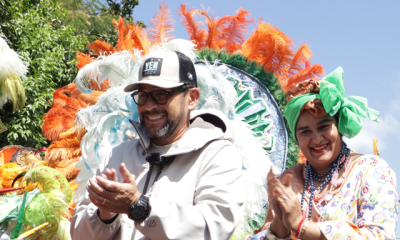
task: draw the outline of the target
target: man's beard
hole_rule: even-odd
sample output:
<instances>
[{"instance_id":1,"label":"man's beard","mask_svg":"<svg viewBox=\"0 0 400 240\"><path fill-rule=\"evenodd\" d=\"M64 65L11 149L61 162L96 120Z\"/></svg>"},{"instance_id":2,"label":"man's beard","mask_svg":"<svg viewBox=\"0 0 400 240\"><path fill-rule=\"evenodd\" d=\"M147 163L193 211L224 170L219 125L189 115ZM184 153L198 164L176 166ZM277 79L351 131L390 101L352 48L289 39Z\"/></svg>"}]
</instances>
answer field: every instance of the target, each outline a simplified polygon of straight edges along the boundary
<instances>
[{"instance_id":1,"label":"man's beard","mask_svg":"<svg viewBox=\"0 0 400 240\"><path fill-rule=\"evenodd\" d=\"M154 110L156 111L147 112L143 112L142 115L141 124L143 127L147 135L150 139L165 139L169 137L173 134L177 127L183 115L183 114L182 110L179 115L174 119L170 120L169 118L168 120L168 115L167 111L163 110ZM162 127L157 130L156 131L154 128L150 129L149 130L144 121L146 113L147 114L151 114L164 114L167 119L167 121Z\"/></svg>"}]
</instances>

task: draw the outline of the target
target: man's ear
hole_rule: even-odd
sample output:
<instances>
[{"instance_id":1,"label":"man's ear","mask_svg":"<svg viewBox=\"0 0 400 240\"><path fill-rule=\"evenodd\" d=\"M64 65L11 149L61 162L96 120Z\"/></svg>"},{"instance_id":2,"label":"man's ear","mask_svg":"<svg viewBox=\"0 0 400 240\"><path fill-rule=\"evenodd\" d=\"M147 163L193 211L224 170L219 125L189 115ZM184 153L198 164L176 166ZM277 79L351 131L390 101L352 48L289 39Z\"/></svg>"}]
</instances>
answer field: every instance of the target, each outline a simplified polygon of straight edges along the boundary
<instances>
[{"instance_id":1,"label":"man's ear","mask_svg":"<svg viewBox=\"0 0 400 240\"><path fill-rule=\"evenodd\" d=\"M196 88L192 88L188 89L189 93L188 92L189 97L189 101L188 110L192 110L196 107L200 97L200 93L199 89L195 87Z\"/></svg>"}]
</instances>

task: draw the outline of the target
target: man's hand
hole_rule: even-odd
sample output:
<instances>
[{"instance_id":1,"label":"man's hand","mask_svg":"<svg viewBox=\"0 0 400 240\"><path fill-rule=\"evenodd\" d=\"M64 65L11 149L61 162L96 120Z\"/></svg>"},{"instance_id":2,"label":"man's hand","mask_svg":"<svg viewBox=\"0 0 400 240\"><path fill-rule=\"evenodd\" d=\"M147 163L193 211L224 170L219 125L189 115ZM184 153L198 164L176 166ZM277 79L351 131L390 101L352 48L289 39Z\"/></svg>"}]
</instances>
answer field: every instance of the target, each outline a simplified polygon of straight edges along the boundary
<instances>
[{"instance_id":1,"label":"man's hand","mask_svg":"<svg viewBox=\"0 0 400 240\"><path fill-rule=\"evenodd\" d=\"M110 169L106 168L104 172L100 176L111 181L118 182L118 180L116 174L116 170L114 169ZM104 221L110 220L116 216L116 213L111 212L103 210L104 211L100 211L100 209L98 209L99 217Z\"/></svg>"},{"instance_id":2,"label":"man's hand","mask_svg":"<svg viewBox=\"0 0 400 240\"><path fill-rule=\"evenodd\" d=\"M120 171L124 181L123 183L119 183L116 177L116 173L114 169L108 170L110 171L105 171L104 175L98 176L89 180L90 184L87 188L89 195L89 197L93 204L99 208L100 213L100 217L104 220L110 219L117 214L121 213L128 214L130 206L138 201L142 193L138 192L135 180L135 176L130 173L123 162L120 166ZM104 215L105 219L103 219Z\"/></svg>"}]
</instances>

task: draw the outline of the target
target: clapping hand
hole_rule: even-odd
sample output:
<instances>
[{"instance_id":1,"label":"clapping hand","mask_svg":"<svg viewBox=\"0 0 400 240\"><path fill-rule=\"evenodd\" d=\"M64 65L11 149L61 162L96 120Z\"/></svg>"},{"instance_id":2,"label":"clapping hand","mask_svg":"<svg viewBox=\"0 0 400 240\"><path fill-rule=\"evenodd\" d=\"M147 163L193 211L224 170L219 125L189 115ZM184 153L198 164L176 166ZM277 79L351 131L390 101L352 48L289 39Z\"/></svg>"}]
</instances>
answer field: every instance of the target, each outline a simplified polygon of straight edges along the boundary
<instances>
[{"instance_id":1,"label":"clapping hand","mask_svg":"<svg viewBox=\"0 0 400 240\"><path fill-rule=\"evenodd\" d=\"M107 169L99 176L94 177L89 180L90 184L87 188L91 202L100 209L100 219L107 220L113 218L117 214L121 213L124 214L128 214L129 208L132 204L136 203L140 197L140 193L137 189L135 178L126 167L124 163L121 163L120 168L121 175L124 180L123 183L119 183L117 178L115 169Z\"/></svg>"},{"instance_id":2,"label":"clapping hand","mask_svg":"<svg viewBox=\"0 0 400 240\"><path fill-rule=\"evenodd\" d=\"M281 219L286 229L287 229L293 232L296 232L298 225L303 217L302 215L300 203L296 195L293 191L291 185L292 180L293 176L293 172L289 170L281 175L281 180L271 177L272 172L270 170L268 181L268 191L270 203L270 207L272 205L276 218Z\"/></svg>"}]
</instances>

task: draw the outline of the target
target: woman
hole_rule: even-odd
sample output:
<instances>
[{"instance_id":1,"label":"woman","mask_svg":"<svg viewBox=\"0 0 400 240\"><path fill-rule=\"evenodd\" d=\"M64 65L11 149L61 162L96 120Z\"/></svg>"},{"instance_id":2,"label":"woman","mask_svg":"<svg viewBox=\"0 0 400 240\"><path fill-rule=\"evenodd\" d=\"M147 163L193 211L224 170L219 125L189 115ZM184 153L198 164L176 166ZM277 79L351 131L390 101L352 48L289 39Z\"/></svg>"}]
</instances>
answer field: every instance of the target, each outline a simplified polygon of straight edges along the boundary
<instances>
[{"instance_id":1,"label":"woman","mask_svg":"<svg viewBox=\"0 0 400 240\"><path fill-rule=\"evenodd\" d=\"M343 71L340 67L319 81L310 80L297 84L288 94L290 100L285 110L285 114L290 130L294 132L300 148L307 160L304 164L300 164L288 170L277 179L270 171L268 178L269 207L262 231L251 239L343 239L395 239L395 229L398 212L398 205L395 174L383 159L373 155L350 154L350 150L342 140L343 135L349 138L356 136L362 128L362 117L377 121L380 113L367 107L366 99L359 97L350 97L346 98L343 86Z\"/></svg>"}]
</instances>

